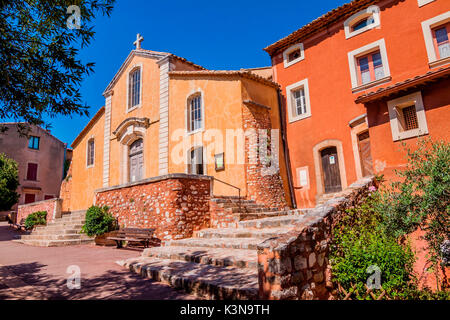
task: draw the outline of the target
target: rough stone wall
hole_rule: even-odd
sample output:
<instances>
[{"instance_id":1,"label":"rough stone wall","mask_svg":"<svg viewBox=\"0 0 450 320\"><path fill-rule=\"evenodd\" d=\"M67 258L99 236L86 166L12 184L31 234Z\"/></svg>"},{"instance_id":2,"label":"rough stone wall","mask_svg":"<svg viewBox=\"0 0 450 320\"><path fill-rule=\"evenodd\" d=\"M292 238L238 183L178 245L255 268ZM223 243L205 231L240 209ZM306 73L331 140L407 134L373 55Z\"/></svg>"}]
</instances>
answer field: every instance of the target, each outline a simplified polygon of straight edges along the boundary
<instances>
[{"instance_id":1,"label":"rough stone wall","mask_svg":"<svg viewBox=\"0 0 450 320\"><path fill-rule=\"evenodd\" d=\"M271 123L269 110L262 107L246 105L243 108L243 122L244 130L255 129L254 133L246 135L245 143L246 165L247 193L247 197L270 208L284 209L288 206L285 195L281 179L279 170L271 174L263 174L264 168L259 156L259 129L267 130L267 136L271 137Z\"/></svg>"},{"instance_id":2,"label":"rough stone wall","mask_svg":"<svg viewBox=\"0 0 450 320\"><path fill-rule=\"evenodd\" d=\"M331 200L323 205L317 207L306 214L304 222L293 230L274 239L268 239L258 246L259 293L261 298L277 300L284 299L303 299L307 300L320 299L333 299L333 285L331 281L331 270L328 258L333 224L334 226L345 213L346 209L359 204L366 198L370 187L374 182L370 179L364 179L359 182L351 185L344 197Z\"/></svg>"},{"instance_id":3,"label":"rough stone wall","mask_svg":"<svg viewBox=\"0 0 450 320\"><path fill-rule=\"evenodd\" d=\"M210 200L210 228L238 228L239 216L235 214L230 210L228 210L220 206L214 200Z\"/></svg>"},{"instance_id":4,"label":"rough stone wall","mask_svg":"<svg viewBox=\"0 0 450 320\"><path fill-rule=\"evenodd\" d=\"M32 203L24 205L19 205L17 215L16 222L19 223L23 220L25 220L29 214L40 211L47 211L47 223L51 222L56 218L61 218L61 208L62 200L57 198L54 199L45 200Z\"/></svg>"},{"instance_id":5,"label":"rough stone wall","mask_svg":"<svg viewBox=\"0 0 450 320\"><path fill-rule=\"evenodd\" d=\"M63 200L62 205L62 211L65 212L69 212L71 209L71 204L72 184L72 163L71 163L68 170L66 178L64 178L61 184L60 193L60 198Z\"/></svg>"},{"instance_id":6,"label":"rough stone wall","mask_svg":"<svg viewBox=\"0 0 450 320\"><path fill-rule=\"evenodd\" d=\"M130 185L109 188L96 192L96 205L101 206L105 205L109 207L111 212L118 220L120 227L155 228L155 236L161 240L172 240L192 237L194 231L209 227L210 219L209 211L210 197L210 177L200 177L181 174L173 174L146 180Z\"/></svg>"}]
</instances>

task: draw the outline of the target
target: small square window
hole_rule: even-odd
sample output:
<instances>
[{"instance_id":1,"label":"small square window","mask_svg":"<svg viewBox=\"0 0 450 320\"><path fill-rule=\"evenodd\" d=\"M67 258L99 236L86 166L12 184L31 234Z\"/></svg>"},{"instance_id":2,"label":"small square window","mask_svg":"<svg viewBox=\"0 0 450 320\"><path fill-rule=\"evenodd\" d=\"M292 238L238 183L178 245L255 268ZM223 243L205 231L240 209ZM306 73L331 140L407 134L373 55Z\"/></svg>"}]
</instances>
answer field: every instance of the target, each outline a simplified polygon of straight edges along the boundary
<instances>
[{"instance_id":1,"label":"small square window","mask_svg":"<svg viewBox=\"0 0 450 320\"><path fill-rule=\"evenodd\" d=\"M35 136L31 136L29 139L29 141L28 148L36 150L39 150L40 138Z\"/></svg>"},{"instance_id":2,"label":"small square window","mask_svg":"<svg viewBox=\"0 0 450 320\"><path fill-rule=\"evenodd\" d=\"M428 129L426 119L425 111L421 94L421 92L416 92L402 97L391 100L387 102L389 113L391 130L394 141L415 137L428 134Z\"/></svg>"},{"instance_id":3,"label":"small square window","mask_svg":"<svg viewBox=\"0 0 450 320\"><path fill-rule=\"evenodd\" d=\"M406 131L416 129L419 127L418 124L417 114L415 109L415 105L410 105L412 106L404 107L402 110L403 117L404 123L404 131Z\"/></svg>"},{"instance_id":4,"label":"small square window","mask_svg":"<svg viewBox=\"0 0 450 320\"><path fill-rule=\"evenodd\" d=\"M286 68L304 59L304 47L302 43L298 43L290 47L283 52L283 56L284 66Z\"/></svg>"}]
</instances>

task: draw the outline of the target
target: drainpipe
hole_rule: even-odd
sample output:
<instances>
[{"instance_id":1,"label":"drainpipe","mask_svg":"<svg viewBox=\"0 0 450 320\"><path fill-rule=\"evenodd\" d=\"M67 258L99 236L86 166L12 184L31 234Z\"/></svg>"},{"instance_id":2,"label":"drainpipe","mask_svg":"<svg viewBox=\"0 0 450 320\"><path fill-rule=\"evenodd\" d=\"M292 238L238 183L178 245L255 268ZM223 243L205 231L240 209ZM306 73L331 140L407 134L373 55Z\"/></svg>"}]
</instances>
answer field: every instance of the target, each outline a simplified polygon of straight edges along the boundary
<instances>
[{"instance_id":1,"label":"drainpipe","mask_svg":"<svg viewBox=\"0 0 450 320\"><path fill-rule=\"evenodd\" d=\"M63 162L62 171L62 175L63 179L65 178L64 175L64 171L66 159L67 155L66 156L67 148L67 143L64 143L64 155Z\"/></svg>"},{"instance_id":2,"label":"drainpipe","mask_svg":"<svg viewBox=\"0 0 450 320\"><path fill-rule=\"evenodd\" d=\"M283 112L281 91L278 87L277 91L279 115L280 115L280 127L284 152L285 164L287 172L288 180L289 191L292 203L293 208L296 209L297 205L294 191L292 175L290 158L286 135L285 120L285 113Z\"/></svg>"}]
</instances>

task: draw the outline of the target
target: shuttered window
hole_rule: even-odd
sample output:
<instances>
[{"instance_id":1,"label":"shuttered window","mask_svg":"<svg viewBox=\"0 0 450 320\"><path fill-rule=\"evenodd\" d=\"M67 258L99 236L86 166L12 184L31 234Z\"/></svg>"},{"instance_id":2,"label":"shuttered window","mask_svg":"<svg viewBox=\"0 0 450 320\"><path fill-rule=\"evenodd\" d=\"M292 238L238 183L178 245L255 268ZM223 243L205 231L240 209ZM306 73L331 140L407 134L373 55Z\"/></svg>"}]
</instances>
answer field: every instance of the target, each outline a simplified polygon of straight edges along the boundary
<instances>
[{"instance_id":1,"label":"shuttered window","mask_svg":"<svg viewBox=\"0 0 450 320\"><path fill-rule=\"evenodd\" d=\"M38 180L37 179L37 176L38 164L32 163L28 163L27 174L27 180L34 181Z\"/></svg>"},{"instance_id":2,"label":"shuttered window","mask_svg":"<svg viewBox=\"0 0 450 320\"><path fill-rule=\"evenodd\" d=\"M139 67L130 73L129 80L129 109L134 107L140 104L140 98L141 74L141 70Z\"/></svg>"},{"instance_id":3,"label":"shuttered window","mask_svg":"<svg viewBox=\"0 0 450 320\"><path fill-rule=\"evenodd\" d=\"M88 141L87 154L87 166L92 166L94 165L95 151L95 143L93 139Z\"/></svg>"}]
</instances>

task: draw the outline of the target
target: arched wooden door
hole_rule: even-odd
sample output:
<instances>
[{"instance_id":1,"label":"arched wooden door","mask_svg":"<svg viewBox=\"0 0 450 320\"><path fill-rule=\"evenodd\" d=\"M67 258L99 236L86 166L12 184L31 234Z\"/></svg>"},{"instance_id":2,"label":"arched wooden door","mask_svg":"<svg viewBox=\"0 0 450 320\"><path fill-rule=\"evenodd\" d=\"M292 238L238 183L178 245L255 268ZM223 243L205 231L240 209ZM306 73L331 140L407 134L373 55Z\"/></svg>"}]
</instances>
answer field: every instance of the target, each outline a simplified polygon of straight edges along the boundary
<instances>
[{"instance_id":1,"label":"arched wooden door","mask_svg":"<svg viewBox=\"0 0 450 320\"><path fill-rule=\"evenodd\" d=\"M143 177L143 139L139 139L133 142L129 148L129 182L133 182L141 180Z\"/></svg>"},{"instance_id":2,"label":"arched wooden door","mask_svg":"<svg viewBox=\"0 0 450 320\"><path fill-rule=\"evenodd\" d=\"M337 154L337 147L330 147L321 151L322 170L323 176L325 193L329 193L338 192L342 190L340 175L338 155Z\"/></svg>"}]
</instances>

